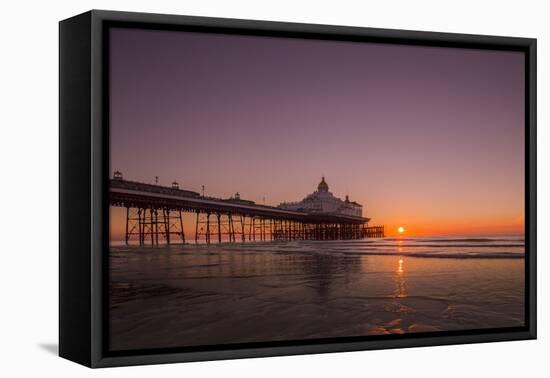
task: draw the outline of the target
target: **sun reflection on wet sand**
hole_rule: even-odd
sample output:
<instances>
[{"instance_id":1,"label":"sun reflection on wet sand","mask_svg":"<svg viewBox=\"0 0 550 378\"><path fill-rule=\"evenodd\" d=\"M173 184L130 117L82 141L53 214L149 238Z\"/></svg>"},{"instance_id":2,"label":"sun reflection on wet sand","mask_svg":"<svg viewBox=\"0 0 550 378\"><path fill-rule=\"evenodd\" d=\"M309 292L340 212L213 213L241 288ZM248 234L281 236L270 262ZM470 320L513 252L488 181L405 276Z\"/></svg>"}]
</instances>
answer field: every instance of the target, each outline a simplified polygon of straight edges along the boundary
<instances>
[{"instance_id":1,"label":"sun reflection on wet sand","mask_svg":"<svg viewBox=\"0 0 550 378\"><path fill-rule=\"evenodd\" d=\"M405 277L404 264L404 260L401 256L398 260L398 264L396 272L395 280L396 284L396 289L394 293L395 297L400 298L406 298L407 296L406 281Z\"/></svg>"}]
</instances>

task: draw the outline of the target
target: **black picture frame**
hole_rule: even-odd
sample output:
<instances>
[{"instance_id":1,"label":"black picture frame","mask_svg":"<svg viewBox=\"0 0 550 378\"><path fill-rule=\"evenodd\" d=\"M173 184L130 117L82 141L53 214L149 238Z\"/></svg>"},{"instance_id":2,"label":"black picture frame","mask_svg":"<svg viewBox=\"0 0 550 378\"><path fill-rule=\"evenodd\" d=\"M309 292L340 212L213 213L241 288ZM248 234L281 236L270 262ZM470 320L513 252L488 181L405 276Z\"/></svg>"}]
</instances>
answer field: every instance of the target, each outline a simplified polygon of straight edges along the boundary
<instances>
[{"instance_id":1,"label":"black picture frame","mask_svg":"<svg viewBox=\"0 0 550 378\"><path fill-rule=\"evenodd\" d=\"M455 344L536 339L536 133L536 39L334 26L138 13L93 10L59 22L59 84L60 204L59 245L59 355L89 367L101 367L288 355ZM124 352L108 352L107 336L107 301L108 205L109 140L108 93L108 30L112 25L151 29L200 31L315 39L356 41L519 51L525 53L525 239L526 327L495 329L345 338L294 342L272 342L200 348L185 348Z\"/></svg>"}]
</instances>

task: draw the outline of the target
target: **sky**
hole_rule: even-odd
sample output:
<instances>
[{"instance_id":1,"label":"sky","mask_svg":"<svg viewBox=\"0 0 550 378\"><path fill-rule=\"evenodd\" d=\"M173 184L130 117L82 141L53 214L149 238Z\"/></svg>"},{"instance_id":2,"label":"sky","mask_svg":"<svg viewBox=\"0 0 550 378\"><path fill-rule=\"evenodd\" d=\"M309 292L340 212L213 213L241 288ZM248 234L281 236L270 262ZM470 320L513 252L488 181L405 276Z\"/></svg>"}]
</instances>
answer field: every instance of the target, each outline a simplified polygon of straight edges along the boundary
<instances>
[{"instance_id":1,"label":"sky","mask_svg":"<svg viewBox=\"0 0 550 378\"><path fill-rule=\"evenodd\" d=\"M120 170L125 179L152 183L158 175L160 184L168 185L176 179L182 188L199 191L204 184L206 195L226 198L239 191L242 198L272 205L285 201L298 201L315 190L324 175L332 193L341 199L346 195L363 205L363 215L371 218L370 225L384 225L390 236L401 225L409 235L481 235L524 234L524 55L517 52L247 36L119 28L111 31L110 78L111 171ZM122 237L123 212L112 209L113 237Z\"/></svg>"}]
</instances>

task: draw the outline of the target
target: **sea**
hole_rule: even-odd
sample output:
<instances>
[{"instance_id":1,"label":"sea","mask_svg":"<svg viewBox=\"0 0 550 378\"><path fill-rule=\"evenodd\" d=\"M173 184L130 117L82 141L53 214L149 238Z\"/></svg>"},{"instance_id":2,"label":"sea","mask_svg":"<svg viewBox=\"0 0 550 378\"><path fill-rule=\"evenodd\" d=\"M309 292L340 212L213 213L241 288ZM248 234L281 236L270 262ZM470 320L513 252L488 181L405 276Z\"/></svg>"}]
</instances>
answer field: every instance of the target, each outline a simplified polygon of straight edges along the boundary
<instances>
[{"instance_id":1,"label":"sea","mask_svg":"<svg viewBox=\"0 0 550 378\"><path fill-rule=\"evenodd\" d=\"M525 242L522 236L477 236L473 237L393 237L339 241L275 241L238 243L166 245L155 246L113 245L110 249L110 298L109 313L110 345L112 350L146 349L277 341L310 340L333 338L520 327L525 324Z\"/></svg>"}]
</instances>

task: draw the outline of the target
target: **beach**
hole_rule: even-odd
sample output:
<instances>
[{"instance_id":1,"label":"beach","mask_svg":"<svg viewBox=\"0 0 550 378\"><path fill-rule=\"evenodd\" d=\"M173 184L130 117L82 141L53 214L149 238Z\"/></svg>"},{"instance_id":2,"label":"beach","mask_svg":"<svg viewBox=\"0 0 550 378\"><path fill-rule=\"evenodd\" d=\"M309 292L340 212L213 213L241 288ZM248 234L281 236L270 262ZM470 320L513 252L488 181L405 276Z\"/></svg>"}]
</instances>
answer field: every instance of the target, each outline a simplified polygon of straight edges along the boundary
<instances>
[{"instance_id":1,"label":"beach","mask_svg":"<svg viewBox=\"0 0 550 378\"><path fill-rule=\"evenodd\" d=\"M110 246L110 350L124 350L307 339L512 327L524 326L524 242L522 237L469 237L461 238L442 237L420 238L391 238L342 241L297 241L196 245L192 244L163 246Z\"/></svg>"}]
</instances>

